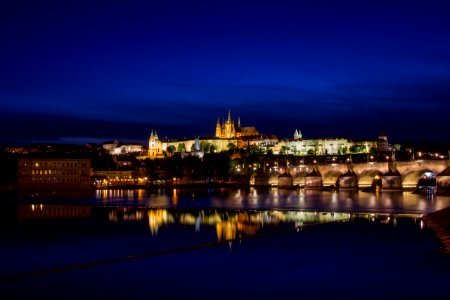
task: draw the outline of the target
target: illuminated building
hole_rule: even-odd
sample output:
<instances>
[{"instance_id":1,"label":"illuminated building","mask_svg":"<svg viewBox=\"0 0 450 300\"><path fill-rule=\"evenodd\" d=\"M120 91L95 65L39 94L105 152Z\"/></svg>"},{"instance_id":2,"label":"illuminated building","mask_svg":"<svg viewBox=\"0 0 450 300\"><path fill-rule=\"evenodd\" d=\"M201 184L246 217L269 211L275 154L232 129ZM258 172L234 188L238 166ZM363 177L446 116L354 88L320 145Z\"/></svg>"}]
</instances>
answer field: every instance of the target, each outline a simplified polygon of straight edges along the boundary
<instances>
[{"instance_id":1,"label":"illuminated building","mask_svg":"<svg viewBox=\"0 0 450 300\"><path fill-rule=\"evenodd\" d=\"M132 185L136 183L137 179L136 172L131 170L113 170L103 171L99 170L101 171L94 171L93 174L95 176L102 177L106 177L107 179L108 185L112 186L123 185Z\"/></svg>"},{"instance_id":2,"label":"illuminated building","mask_svg":"<svg viewBox=\"0 0 450 300\"><path fill-rule=\"evenodd\" d=\"M109 152L110 154L115 155L126 154L136 152L142 152L143 150L143 146L138 144L122 144L122 143L118 141L115 141L111 142L107 142L102 145L103 149Z\"/></svg>"},{"instance_id":3,"label":"illuminated building","mask_svg":"<svg viewBox=\"0 0 450 300\"><path fill-rule=\"evenodd\" d=\"M380 151L389 151L391 150L389 146L387 136L383 133L381 133L378 139L377 144L377 150Z\"/></svg>"},{"instance_id":4,"label":"illuminated building","mask_svg":"<svg viewBox=\"0 0 450 300\"><path fill-rule=\"evenodd\" d=\"M156 130L152 130L149 139L148 145L148 149L147 153L143 152L137 158L143 160L147 158L151 159L164 158L163 149L163 145L161 141L160 141Z\"/></svg>"},{"instance_id":5,"label":"illuminated building","mask_svg":"<svg viewBox=\"0 0 450 300\"><path fill-rule=\"evenodd\" d=\"M330 138L308 139L303 138L302 132L296 128L292 139L280 140L274 135L264 135L259 133L255 127L241 127L240 117L236 126L229 110L227 119L221 123L219 119L217 120L214 137L198 137L167 141L163 142L159 141L157 133L152 131L149 141L149 146L148 153L137 157L140 159L144 159L148 158L152 159L164 157L163 153L169 149L171 153L176 152L193 154L208 153L219 152L228 150L231 144L238 148L250 148L255 147L267 152L270 148L274 154L313 155L339 155L363 153L370 153L374 148L378 151L383 151L389 148L386 135L382 135L379 140L371 140L357 141L344 138Z\"/></svg>"},{"instance_id":6,"label":"illuminated building","mask_svg":"<svg viewBox=\"0 0 450 300\"><path fill-rule=\"evenodd\" d=\"M342 155L350 153L369 153L373 149L379 149L377 141L378 140L355 141L345 138L330 138L308 139L303 139L302 132L296 129L294 133L293 139L278 142L273 148L274 154L279 154L284 151L286 154L303 155ZM386 140L382 140L387 142L387 138L385 137Z\"/></svg>"},{"instance_id":7,"label":"illuminated building","mask_svg":"<svg viewBox=\"0 0 450 300\"><path fill-rule=\"evenodd\" d=\"M90 188L90 176L91 170L90 163L90 159L60 158L55 158L51 157L47 158L27 157L27 158L18 158L18 183L20 188L28 188L32 189L47 188Z\"/></svg>"},{"instance_id":8,"label":"illuminated building","mask_svg":"<svg viewBox=\"0 0 450 300\"><path fill-rule=\"evenodd\" d=\"M225 139L248 136L258 136L259 134L255 127L241 127L240 117L238 120L238 124L236 129L235 125L234 120L231 119L231 114L229 110L228 119L220 124L219 118L217 121L215 133L215 137Z\"/></svg>"}]
</instances>

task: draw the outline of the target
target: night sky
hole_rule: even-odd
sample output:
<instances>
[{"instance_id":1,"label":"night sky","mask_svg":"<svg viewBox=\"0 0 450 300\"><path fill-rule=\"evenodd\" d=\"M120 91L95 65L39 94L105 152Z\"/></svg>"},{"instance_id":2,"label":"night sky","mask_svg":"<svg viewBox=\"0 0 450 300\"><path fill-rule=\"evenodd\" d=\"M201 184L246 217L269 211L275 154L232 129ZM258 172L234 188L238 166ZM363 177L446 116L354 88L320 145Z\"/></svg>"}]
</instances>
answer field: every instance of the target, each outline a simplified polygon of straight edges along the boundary
<instances>
[{"instance_id":1,"label":"night sky","mask_svg":"<svg viewBox=\"0 0 450 300\"><path fill-rule=\"evenodd\" d=\"M80 144L118 139L127 142L145 142L151 129L157 129L160 137L180 138L198 135L213 136L217 117L225 118L229 109L236 120L239 115L243 126L255 126L262 133L291 137L296 127L302 131L304 138L327 137L341 137L375 139L380 132L385 132L391 142L410 141L450 141L450 1L210 1L11 1L0 3L0 143L20 144L47 142Z\"/></svg>"}]
</instances>

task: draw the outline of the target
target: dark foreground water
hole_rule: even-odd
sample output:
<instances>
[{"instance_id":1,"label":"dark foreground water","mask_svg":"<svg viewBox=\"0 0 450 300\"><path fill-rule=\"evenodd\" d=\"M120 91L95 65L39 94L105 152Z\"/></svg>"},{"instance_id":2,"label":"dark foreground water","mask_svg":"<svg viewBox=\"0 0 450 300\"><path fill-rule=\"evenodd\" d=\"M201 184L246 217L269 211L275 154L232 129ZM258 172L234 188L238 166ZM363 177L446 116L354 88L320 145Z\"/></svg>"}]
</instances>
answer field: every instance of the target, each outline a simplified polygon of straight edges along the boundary
<instances>
[{"instance_id":1,"label":"dark foreground water","mask_svg":"<svg viewBox=\"0 0 450 300\"><path fill-rule=\"evenodd\" d=\"M158 299L241 299L293 297L341 298L449 298L450 260L441 254L438 240L423 224L421 217L425 214L450 206L450 197L427 198L409 193L336 193L281 190L187 190L106 190L84 195L45 193L3 196L0 205L0 299L78 299L82 298L117 299L145 298Z\"/></svg>"}]
</instances>

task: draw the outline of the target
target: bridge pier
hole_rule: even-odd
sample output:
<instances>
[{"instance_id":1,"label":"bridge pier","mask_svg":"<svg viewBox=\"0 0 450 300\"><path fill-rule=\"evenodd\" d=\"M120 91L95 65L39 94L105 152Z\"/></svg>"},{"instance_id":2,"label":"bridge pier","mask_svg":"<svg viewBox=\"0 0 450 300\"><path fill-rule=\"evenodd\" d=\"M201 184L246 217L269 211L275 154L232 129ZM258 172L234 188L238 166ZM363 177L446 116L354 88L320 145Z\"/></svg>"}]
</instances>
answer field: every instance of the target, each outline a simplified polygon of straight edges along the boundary
<instances>
[{"instance_id":1,"label":"bridge pier","mask_svg":"<svg viewBox=\"0 0 450 300\"><path fill-rule=\"evenodd\" d=\"M322 184L322 176L315 168L313 171L305 176L305 188L308 189L321 189L323 185Z\"/></svg>"},{"instance_id":2,"label":"bridge pier","mask_svg":"<svg viewBox=\"0 0 450 300\"><path fill-rule=\"evenodd\" d=\"M341 190L357 190L358 188L358 179L357 175L353 172L352 171L348 171L348 172L340 176L338 180L339 188Z\"/></svg>"}]
</instances>

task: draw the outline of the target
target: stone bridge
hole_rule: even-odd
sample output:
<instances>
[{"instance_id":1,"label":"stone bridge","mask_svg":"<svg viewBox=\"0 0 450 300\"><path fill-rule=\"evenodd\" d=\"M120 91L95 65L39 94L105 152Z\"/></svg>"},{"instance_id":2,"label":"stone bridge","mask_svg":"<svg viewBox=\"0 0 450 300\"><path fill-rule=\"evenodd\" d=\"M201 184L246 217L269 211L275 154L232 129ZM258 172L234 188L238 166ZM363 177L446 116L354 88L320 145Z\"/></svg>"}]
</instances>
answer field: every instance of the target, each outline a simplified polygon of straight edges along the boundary
<instances>
[{"instance_id":1,"label":"stone bridge","mask_svg":"<svg viewBox=\"0 0 450 300\"><path fill-rule=\"evenodd\" d=\"M448 165L448 161L442 160L415 160L417 161L399 162L375 162L344 164L310 165L305 165L291 166L282 174L278 172L263 174L254 173L250 179L250 184L255 185L288 186L296 186L314 188L337 186L344 188L364 188L376 185L384 189L411 189L416 188L419 180L422 175L427 172L431 172L437 175L446 169Z\"/></svg>"}]
</instances>

